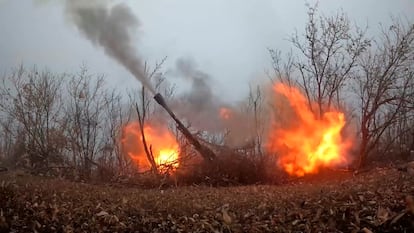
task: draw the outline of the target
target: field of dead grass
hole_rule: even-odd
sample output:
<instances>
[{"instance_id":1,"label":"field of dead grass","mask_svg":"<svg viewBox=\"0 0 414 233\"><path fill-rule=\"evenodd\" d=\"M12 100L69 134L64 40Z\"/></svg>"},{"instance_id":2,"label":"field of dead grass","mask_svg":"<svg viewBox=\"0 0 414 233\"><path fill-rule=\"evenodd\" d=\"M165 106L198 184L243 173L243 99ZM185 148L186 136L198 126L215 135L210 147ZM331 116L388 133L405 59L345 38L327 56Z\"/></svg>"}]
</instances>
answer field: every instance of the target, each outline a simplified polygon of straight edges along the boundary
<instances>
[{"instance_id":1,"label":"field of dead grass","mask_svg":"<svg viewBox=\"0 0 414 233\"><path fill-rule=\"evenodd\" d=\"M405 172L392 168L377 168L357 175L334 172L306 178L293 180L287 184L275 186L261 185L216 188L203 186L192 186L164 189L144 189L115 185L98 185L72 182L50 178L36 177L12 173L4 173L0 175L0 232L319 232L414 232L414 206L412 198L414 194L414 177Z\"/></svg>"}]
</instances>

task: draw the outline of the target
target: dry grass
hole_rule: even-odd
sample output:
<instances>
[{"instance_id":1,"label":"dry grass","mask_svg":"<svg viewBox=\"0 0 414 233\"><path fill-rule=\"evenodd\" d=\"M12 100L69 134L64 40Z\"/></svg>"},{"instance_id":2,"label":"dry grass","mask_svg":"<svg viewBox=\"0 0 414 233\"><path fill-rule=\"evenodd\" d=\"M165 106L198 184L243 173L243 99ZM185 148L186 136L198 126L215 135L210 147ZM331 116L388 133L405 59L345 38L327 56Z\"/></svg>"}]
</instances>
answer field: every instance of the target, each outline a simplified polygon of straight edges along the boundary
<instances>
[{"instance_id":1,"label":"dry grass","mask_svg":"<svg viewBox=\"0 0 414 233\"><path fill-rule=\"evenodd\" d=\"M149 189L110 185L96 185L7 173L0 176L0 232L7 232L223 232L389 232L414 232L414 208L412 198L414 194L414 177L393 168L378 168L355 176L349 173L330 172L305 179L298 179L288 184L277 186L263 185L215 188L202 186L171 188L165 190Z\"/></svg>"}]
</instances>

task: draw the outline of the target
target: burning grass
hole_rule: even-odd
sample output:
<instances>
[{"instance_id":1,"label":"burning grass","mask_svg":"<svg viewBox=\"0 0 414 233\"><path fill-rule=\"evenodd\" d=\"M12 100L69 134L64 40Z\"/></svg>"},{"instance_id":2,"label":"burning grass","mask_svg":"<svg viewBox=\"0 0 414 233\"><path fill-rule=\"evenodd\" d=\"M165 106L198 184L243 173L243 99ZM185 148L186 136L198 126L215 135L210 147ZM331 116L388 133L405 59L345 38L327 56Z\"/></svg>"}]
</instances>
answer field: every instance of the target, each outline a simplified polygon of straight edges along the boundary
<instances>
[{"instance_id":1,"label":"burning grass","mask_svg":"<svg viewBox=\"0 0 414 233\"><path fill-rule=\"evenodd\" d=\"M371 232L414 232L414 208L412 200L414 193L414 178L393 168L379 168L353 177L351 173L341 173L319 174L311 179L298 178L295 182L279 186L260 185L220 188L197 186L174 188L164 190L154 189L144 190L132 187L108 185L94 185L28 176L20 176L5 174L1 176L0 201L1 214L0 221L1 232L133 232L284 232L296 231L307 232Z\"/></svg>"}]
</instances>

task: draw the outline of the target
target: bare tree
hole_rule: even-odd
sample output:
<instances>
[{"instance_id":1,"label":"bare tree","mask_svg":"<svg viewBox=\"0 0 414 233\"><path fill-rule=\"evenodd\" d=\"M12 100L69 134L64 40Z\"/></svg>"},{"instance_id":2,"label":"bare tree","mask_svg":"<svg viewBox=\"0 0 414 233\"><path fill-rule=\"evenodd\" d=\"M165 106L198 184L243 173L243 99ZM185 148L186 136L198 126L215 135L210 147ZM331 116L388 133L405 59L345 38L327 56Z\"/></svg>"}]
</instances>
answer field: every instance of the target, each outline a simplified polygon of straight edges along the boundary
<instances>
[{"instance_id":1,"label":"bare tree","mask_svg":"<svg viewBox=\"0 0 414 233\"><path fill-rule=\"evenodd\" d=\"M91 174L92 165L96 164L95 159L103 146L104 142L104 137L102 128L104 120L104 108L106 108L104 79L103 76L99 76L95 77L89 74L86 68L83 66L79 74L74 76L69 80L68 89L68 103L64 106L66 106L67 127L66 134L69 140L69 144L72 155L72 162L75 167L80 167L82 175L86 178L89 178Z\"/></svg>"},{"instance_id":2,"label":"bare tree","mask_svg":"<svg viewBox=\"0 0 414 233\"><path fill-rule=\"evenodd\" d=\"M356 87L356 92L359 97L360 111L360 118L361 136L359 162L359 166L365 165L368 156L378 144L386 131L391 127L397 123L401 123L408 116L407 107L412 100L414 95L414 68L413 64L414 58L414 25L407 25L402 23L401 20L394 20L394 23L388 28L382 28L382 38L375 43L375 46L362 57L359 62L361 67L360 73L355 77ZM393 135L393 140L399 137L397 135Z\"/></svg>"},{"instance_id":3,"label":"bare tree","mask_svg":"<svg viewBox=\"0 0 414 233\"><path fill-rule=\"evenodd\" d=\"M149 110L150 100L149 102L148 96L145 90L145 89L144 85L141 90L141 104L140 102L141 109L138 104L137 102L136 105L136 110L138 117L138 119L141 135L142 144L147 157L148 161L151 165L151 170L152 170L154 174L158 173L157 165L156 165L153 153L152 152L152 145L148 145L147 141L146 140L144 128L145 128L145 123L147 119L147 114Z\"/></svg>"},{"instance_id":4,"label":"bare tree","mask_svg":"<svg viewBox=\"0 0 414 233\"><path fill-rule=\"evenodd\" d=\"M285 60L283 58L282 54L280 50L270 49L268 49L272 62L273 74L268 73L268 76L271 82L274 84L274 82L280 82L291 87L296 86L298 81L296 80L296 76L297 74L295 72L296 68L295 63L295 57L293 56L293 52L291 51L287 54Z\"/></svg>"},{"instance_id":5,"label":"bare tree","mask_svg":"<svg viewBox=\"0 0 414 233\"><path fill-rule=\"evenodd\" d=\"M318 116L322 117L323 113L334 105L340 105L340 94L356 67L358 58L371 42L365 38L365 32L357 27L353 27L345 13L340 12L333 16L317 16L317 6L308 8L308 21L305 28L304 39L297 31L289 40L298 51L294 51L289 55L286 63L282 64L280 53L274 50L269 50L273 61L273 68L278 79L290 85L300 86L304 91L307 97L310 109ZM316 103L315 107L312 103Z\"/></svg>"},{"instance_id":6,"label":"bare tree","mask_svg":"<svg viewBox=\"0 0 414 233\"><path fill-rule=\"evenodd\" d=\"M254 90L250 85L248 99L247 112L251 115L252 119L249 119L254 123L250 129L254 138L254 152L258 155L262 155L262 146L264 130L263 114L264 112L264 100L261 88L258 85Z\"/></svg>"},{"instance_id":7,"label":"bare tree","mask_svg":"<svg viewBox=\"0 0 414 233\"><path fill-rule=\"evenodd\" d=\"M130 122L132 117L132 107L131 109L132 103L125 102L122 94L113 89L113 90L108 91L104 97L105 104L104 113L105 123L103 127L104 133L105 143L103 149L103 156L102 154L103 159L106 163L110 163L113 167L112 169L117 171L118 175L124 175L129 172L130 159L123 153L121 143L121 137L122 127ZM114 161L107 161L109 160L116 160Z\"/></svg>"},{"instance_id":8,"label":"bare tree","mask_svg":"<svg viewBox=\"0 0 414 233\"><path fill-rule=\"evenodd\" d=\"M28 71L21 66L16 70L7 78L3 80L3 84L0 90L2 101L0 101L0 108L3 113L15 119L20 125L24 135L24 139L25 151L28 155L32 168L39 171L49 167L50 163L62 163L62 152L64 145L62 130L64 126L61 121L62 117L61 106L61 88L64 77L56 75L47 71L40 72L35 68Z\"/></svg>"},{"instance_id":9,"label":"bare tree","mask_svg":"<svg viewBox=\"0 0 414 233\"><path fill-rule=\"evenodd\" d=\"M411 152L414 148L413 139L414 127L414 113L409 105L405 104L397 114L395 123L388 126L379 141L375 147L374 151L379 152L384 156L388 156L388 158L397 158L404 159L409 158ZM389 157L389 155L393 155L393 157Z\"/></svg>"},{"instance_id":10,"label":"bare tree","mask_svg":"<svg viewBox=\"0 0 414 233\"><path fill-rule=\"evenodd\" d=\"M0 115L0 163L6 164L8 165L15 166L17 162L20 158L19 158L24 152L20 155L16 155L15 150L17 144L18 127L18 123L15 118L8 113L1 110ZM22 148L24 149L24 145Z\"/></svg>"},{"instance_id":11,"label":"bare tree","mask_svg":"<svg viewBox=\"0 0 414 233\"><path fill-rule=\"evenodd\" d=\"M143 85L140 92L139 101L139 105L137 101L135 104L141 135L142 144L148 160L151 166L151 169L154 174L158 174L158 168L153 155L152 148L153 145L148 144L146 140L145 132L144 130L146 122L149 116L154 113L154 108L152 104L153 103L152 98ZM164 80L160 74L160 70L164 62L166 61L167 57L165 57L159 62L157 62L154 68L150 73L148 70L147 63L145 63L145 74L147 74L147 78L155 83L155 90L159 91L162 84Z\"/></svg>"}]
</instances>

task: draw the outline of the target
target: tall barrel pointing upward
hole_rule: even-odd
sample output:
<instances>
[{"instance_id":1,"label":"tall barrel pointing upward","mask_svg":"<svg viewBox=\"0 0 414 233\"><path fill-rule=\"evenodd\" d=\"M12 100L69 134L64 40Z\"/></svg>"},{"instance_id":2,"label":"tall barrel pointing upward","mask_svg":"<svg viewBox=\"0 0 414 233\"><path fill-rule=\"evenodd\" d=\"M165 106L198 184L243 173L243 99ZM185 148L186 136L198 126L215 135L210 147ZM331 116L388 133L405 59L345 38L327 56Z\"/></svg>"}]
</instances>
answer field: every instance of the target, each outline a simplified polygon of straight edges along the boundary
<instances>
[{"instance_id":1,"label":"tall barrel pointing upward","mask_svg":"<svg viewBox=\"0 0 414 233\"><path fill-rule=\"evenodd\" d=\"M167 105L163 97L160 93L157 93L154 97L157 103L163 107L173 119L176 123L178 128L183 134L186 138L194 147L200 154L205 160L212 161L216 156L213 151L212 151L207 147L201 144L189 131L175 115Z\"/></svg>"}]
</instances>

